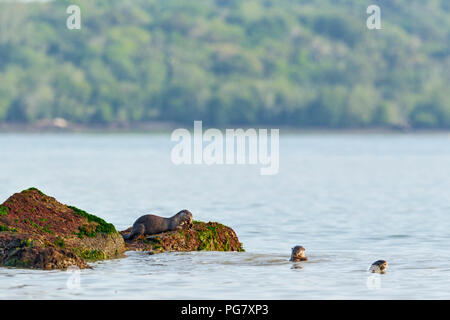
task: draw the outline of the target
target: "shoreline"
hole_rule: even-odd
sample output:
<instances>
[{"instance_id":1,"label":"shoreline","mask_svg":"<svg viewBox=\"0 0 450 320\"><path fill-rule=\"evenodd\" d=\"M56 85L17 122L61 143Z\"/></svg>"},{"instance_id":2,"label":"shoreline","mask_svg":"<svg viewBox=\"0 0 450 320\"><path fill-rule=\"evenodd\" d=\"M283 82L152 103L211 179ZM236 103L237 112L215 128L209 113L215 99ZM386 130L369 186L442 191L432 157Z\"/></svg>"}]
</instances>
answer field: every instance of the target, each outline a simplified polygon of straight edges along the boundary
<instances>
[{"instance_id":1,"label":"shoreline","mask_svg":"<svg viewBox=\"0 0 450 320\"><path fill-rule=\"evenodd\" d=\"M0 123L0 134L18 133L31 134L74 134L117 134L139 133L146 134L167 134L178 128L185 128L190 131L193 130L193 124L168 122L145 122L125 123L101 124L93 124L89 125L83 124L74 124L62 119L56 119L52 120L44 120L33 123ZM450 129L428 129L371 127L363 128L337 128L315 127L306 127L300 128L296 127L264 124L258 124L256 125L205 126L205 129L212 128L216 128L220 130L241 128L245 130L251 128L260 129L280 129L280 133L287 134L356 134L368 135L377 134L410 135L421 134L450 134Z\"/></svg>"}]
</instances>

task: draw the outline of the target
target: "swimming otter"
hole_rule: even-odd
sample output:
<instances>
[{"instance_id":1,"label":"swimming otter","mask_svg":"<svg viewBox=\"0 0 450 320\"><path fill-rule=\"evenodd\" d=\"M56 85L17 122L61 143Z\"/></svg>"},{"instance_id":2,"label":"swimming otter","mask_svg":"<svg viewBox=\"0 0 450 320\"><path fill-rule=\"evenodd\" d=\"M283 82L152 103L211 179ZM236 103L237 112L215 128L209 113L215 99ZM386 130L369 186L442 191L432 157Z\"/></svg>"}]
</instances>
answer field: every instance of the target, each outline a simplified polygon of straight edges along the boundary
<instances>
[{"instance_id":1,"label":"swimming otter","mask_svg":"<svg viewBox=\"0 0 450 320\"><path fill-rule=\"evenodd\" d=\"M187 210L182 210L170 218L165 218L151 214L142 216L137 219L133 225L132 231L128 234L122 236L126 240L132 240L141 235L148 235L160 233L168 231L172 231L182 227L184 225L191 225L193 217L191 212Z\"/></svg>"},{"instance_id":2,"label":"swimming otter","mask_svg":"<svg viewBox=\"0 0 450 320\"><path fill-rule=\"evenodd\" d=\"M292 252L291 256L290 261L296 262L301 261L306 261L308 260L305 254L305 248L301 246L294 246L296 247L292 248Z\"/></svg>"},{"instance_id":3,"label":"swimming otter","mask_svg":"<svg viewBox=\"0 0 450 320\"><path fill-rule=\"evenodd\" d=\"M370 266L369 271L373 273L385 273L387 268L388 263L384 260L377 260Z\"/></svg>"}]
</instances>

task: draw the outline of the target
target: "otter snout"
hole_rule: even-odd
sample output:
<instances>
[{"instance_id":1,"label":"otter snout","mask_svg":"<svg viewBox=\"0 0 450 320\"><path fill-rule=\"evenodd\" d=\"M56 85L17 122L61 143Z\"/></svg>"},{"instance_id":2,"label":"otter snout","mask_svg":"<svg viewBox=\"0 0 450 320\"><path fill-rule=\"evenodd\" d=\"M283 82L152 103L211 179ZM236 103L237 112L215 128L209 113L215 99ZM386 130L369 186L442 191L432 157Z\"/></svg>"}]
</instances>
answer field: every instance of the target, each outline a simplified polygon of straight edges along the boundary
<instances>
[{"instance_id":1,"label":"otter snout","mask_svg":"<svg viewBox=\"0 0 450 320\"><path fill-rule=\"evenodd\" d=\"M308 260L305 254L305 248L301 246L295 246L292 250L290 261L296 262L301 261L306 261Z\"/></svg>"},{"instance_id":2,"label":"otter snout","mask_svg":"<svg viewBox=\"0 0 450 320\"><path fill-rule=\"evenodd\" d=\"M191 212L187 210L182 210L176 215L179 216L181 220L180 225L191 225L193 221L193 216Z\"/></svg>"}]
</instances>

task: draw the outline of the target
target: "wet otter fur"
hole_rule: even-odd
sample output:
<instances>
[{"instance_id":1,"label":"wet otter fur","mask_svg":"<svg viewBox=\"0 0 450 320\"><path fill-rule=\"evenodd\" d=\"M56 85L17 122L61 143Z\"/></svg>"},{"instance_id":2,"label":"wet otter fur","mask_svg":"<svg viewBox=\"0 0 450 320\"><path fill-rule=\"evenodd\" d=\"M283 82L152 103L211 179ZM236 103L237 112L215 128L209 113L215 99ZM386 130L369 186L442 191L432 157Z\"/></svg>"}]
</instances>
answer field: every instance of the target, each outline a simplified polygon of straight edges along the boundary
<instances>
[{"instance_id":1,"label":"wet otter fur","mask_svg":"<svg viewBox=\"0 0 450 320\"><path fill-rule=\"evenodd\" d=\"M150 235L175 230L180 228L184 225L191 225L193 217L191 212L187 210L182 210L170 218L166 218L154 215L144 215L138 218L133 225L132 230L129 234L123 235L124 240L132 240L142 235Z\"/></svg>"},{"instance_id":2,"label":"wet otter fur","mask_svg":"<svg viewBox=\"0 0 450 320\"><path fill-rule=\"evenodd\" d=\"M292 250L290 261L295 262L303 261L307 261L308 259L305 254L305 248L301 246L295 246Z\"/></svg>"},{"instance_id":3,"label":"wet otter fur","mask_svg":"<svg viewBox=\"0 0 450 320\"><path fill-rule=\"evenodd\" d=\"M383 274L386 273L388 263L384 260L377 260L370 266L369 271L373 273L379 273Z\"/></svg>"}]
</instances>

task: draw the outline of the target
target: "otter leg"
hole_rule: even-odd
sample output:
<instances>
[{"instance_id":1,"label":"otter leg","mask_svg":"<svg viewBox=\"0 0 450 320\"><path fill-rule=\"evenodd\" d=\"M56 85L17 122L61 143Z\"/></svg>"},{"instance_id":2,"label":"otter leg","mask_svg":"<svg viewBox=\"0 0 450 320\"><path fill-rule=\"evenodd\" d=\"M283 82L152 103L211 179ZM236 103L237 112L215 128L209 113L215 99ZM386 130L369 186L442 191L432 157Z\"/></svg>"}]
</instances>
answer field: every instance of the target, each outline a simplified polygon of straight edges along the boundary
<instances>
[{"instance_id":1,"label":"otter leg","mask_svg":"<svg viewBox=\"0 0 450 320\"><path fill-rule=\"evenodd\" d=\"M124 240L130 240L131 234L131 232L127 234L123 234L122 236Z\"/></svg>"},{"instance_id":2,"label":"otter leg","mask_svg":"<svg viewBox=\"0 0 450 320\"><path fill-rule=\"evenodd\" d=\"M123 236L124 240L132 240L145 233L145 227L143 224L139 224L135 226L133 226L131 233L124 235Z\"/></svg>"}]
</instances>

